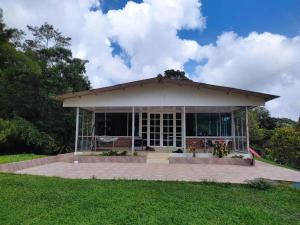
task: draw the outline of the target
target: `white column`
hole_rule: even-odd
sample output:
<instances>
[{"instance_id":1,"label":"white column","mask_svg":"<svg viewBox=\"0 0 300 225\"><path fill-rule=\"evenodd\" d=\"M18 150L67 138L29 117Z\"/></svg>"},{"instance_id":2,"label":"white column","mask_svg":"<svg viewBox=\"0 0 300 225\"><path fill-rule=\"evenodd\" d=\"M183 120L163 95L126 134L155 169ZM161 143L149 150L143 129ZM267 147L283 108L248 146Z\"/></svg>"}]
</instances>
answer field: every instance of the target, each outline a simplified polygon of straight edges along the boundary
<instances>
[{"instance_id":1,"label":"white column","mask_svg":"<svg viewBox=\"0 0 300 225\"><path fill-rule=\"evenodd\" d=\"M97 148L96 147L95 131L95 111L93 111L92 114L91 130L91 133L89 135L93 136L91 138L91 145L90 145L91 147L91 151L95 150L95 152Z\"/></svg>"},{"instance_id":2,"label":"white column","mask_svg":"<svg viewBox=\"0 0 300 225\"><path fill-rule=\"evenodd\" d=\"M248 117L248 107L246 107L246 131L247 145L247 152L249 152L249 146L250 148L249 143L249 132Z\"/></svg>"},{"instance_id":3,"label":"white column","mask_svg":"<svg viewBox=\"0 0 300 225\"><path fill-rule=\"evenodd\" d=\"M134 138L135 124L135 111L133 106L132 109L132 155L134 152Z\"/></svg>"},{"instance_id":4,"label":"white column","mask_svg":"<svg viewBox=\"0 0 300 225\"><path fill-rule=\"evenodd\" d=\"M232 142L233 140L232 144L233 142L233 149L235 152L236 148L236 144L235 125L234 116L234 112L231 112L231 135L233 139Z\"/></svg>"},{"instance_id":5,"label":"white column","mask_svg":"<svg viewBox=\"0 0 300 225\"><path fill-rule=\"evenodd\" d=\"M186 152L186 111L185 106L183 106L182 115L182 143L183 151Z\"/></svg>"},{"instance_id":6,"label":"white column","mask_svg":"<svg viewBox=\"0 0 300 225\"><path fill-rule=\"evenodd\" d=\"M79 124L79 107L76 107L76 124L75 139L75 155L77 152L78 142L78 138Z\"/></svg>"},{"instance_id":7,"label":"white column","mask_svg":"<svg viewBox=\"0 0 300 225\"><path fill-rule=\"evenodd\" d=\"M92 114L92 122L91 127L92 125L91 130L92 128L91 132L92 131L91 135L94 136L95 134L95 111L93 111Z\"/></svg>"}]
</instances>

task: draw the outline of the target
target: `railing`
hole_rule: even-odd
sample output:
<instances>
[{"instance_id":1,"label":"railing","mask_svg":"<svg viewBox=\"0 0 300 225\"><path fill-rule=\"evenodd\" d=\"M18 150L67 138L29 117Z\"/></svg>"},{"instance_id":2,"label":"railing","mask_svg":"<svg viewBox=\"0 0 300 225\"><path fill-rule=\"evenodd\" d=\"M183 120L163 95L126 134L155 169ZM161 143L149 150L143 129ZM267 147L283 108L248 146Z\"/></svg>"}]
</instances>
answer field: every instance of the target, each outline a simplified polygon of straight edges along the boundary
<instances>
[{"instance_id":1,"label":"railing","mask_svg":"<svg viewBox=\"0 0 300 225\"><path fill-rule=\"evenodd\" d=\"M243 153L248 153L246 145L247 138L244 136L238 136L240 137L234 136L236 137L187 137L187 139L196 139L191 141L187 141L187 148L191 147L195 148L199 151L206 153L212 153L214 148L214 144L218 142L224 142L231 151Z\"/></svg>"}]
</instances>

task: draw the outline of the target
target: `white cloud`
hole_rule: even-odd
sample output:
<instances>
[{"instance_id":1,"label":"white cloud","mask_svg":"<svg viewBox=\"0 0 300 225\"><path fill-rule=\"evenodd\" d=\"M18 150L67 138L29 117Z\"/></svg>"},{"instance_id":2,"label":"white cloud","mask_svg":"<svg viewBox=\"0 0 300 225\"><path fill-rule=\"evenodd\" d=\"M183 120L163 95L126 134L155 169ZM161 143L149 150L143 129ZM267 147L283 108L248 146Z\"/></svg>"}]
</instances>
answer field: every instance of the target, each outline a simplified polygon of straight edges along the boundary
<instances>
[{"instance_id":1,"label":"white cloud","mask_svg":"<svg viewBox=\"0 0 300 225\"><path fill-rule=\"evenodd\" d=\"M87 73L94 87L103 86L118 82L140 79L146 76L152 76L169 68L174 68L183 69L183 64L196 54L198 44L195 41L183 40L177 37L177 30L182 28L191 29L202 29L205 25L205 20L200 11L201 4L196 0L168 0L164 1L156 0L148 0L139 4L132 2L128 2L124 9L116 10L110 10L106 15L99 11L89 11L90 7L99 4L99 1L91 1L80 0L74 1L70 0L58 1L60 0L43 1L29 0L25 1L19 0L14 1L4 0L1 6L4 10L4 17L5 21L9 26L24 29L27 24L34 25L40 25L46 21L56 27L66 35L72 37L72 49L75 56L85 58L89 60L87 67ZM130 58L132 67L129 69L120 56L112 56L111 41L118 41L119 45L123 48Z\"/></svg>"},{"instance_id":2,"label":"white cloud","mask_svg":"<svg viewBox=\"0 0 300 225\"><path fill-rule=\"evenodd\" d=\"M245 37L241 37L231 32L223 33L215 44L201 46L193 40L185 40L178 37L177 32L182 29L204 29L206 25L205 20L201 12L201 3L196 0L145 0L141 3L128 2L124 8L119 10L110 10L106 15L99 11L89 11L90 7L100 5L98 0L47 0L43 1L29 0L1 0L1 7L4 11L4 20L11 27L25 29L26 25L40 25L46 21L59 29L63 34L72 37L72 50L75 56L88 59L87 74L92 83L93 87L105 86L110 84L145 78L160 73L169 68L181 69L190 58L199 62L205 58L208 62L199 64L194 75L195 79L200 81L277 94L283 96L278 100L272 101L268 106L274 116L287 116L295 119L299 116L300 108L300 77L300 64L296 64L300 57L300 36L292 38L269 33L252 33ZM121 56L112 54L113 49L110 45L112 41L117 42L129 58L131 67L129 69Z\"/></svg>"},{"instance_id":3,"label":"white cloud","mask_svg":"<svg viewBox=\"0 0 300 225\"><path fill-rule=\"evenodd\" d=\"M197 70L198 80L209 83L224 85L276 94L282 97L267 104L267 106L271 111L274 116L288 116L296 120L300 115L300 45L300 37L289 38L284 36L268 33L263 33L259 34L255 32L251 33L246 37L240 37L236 34L232 32L228 32L219 36L215 46L212 45L203 47L199 52L199 58L207 58L208 62L204 65L198 66Z\"/></svg>"}]
</instances>

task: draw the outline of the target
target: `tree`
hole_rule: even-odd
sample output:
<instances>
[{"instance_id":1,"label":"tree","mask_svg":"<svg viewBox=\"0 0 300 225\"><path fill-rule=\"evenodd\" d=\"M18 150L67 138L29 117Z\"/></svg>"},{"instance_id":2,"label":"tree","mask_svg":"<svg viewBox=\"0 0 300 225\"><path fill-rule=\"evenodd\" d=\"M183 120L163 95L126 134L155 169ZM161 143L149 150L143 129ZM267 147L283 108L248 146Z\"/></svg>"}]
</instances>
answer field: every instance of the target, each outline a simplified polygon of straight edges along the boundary
<instances>
[{"instance_id":1,"label":"tree","mask_svg":"<svg viewBox=\"0 0 300 225\"><path fill-rule=\"evenodd\" d=\"M190 80L185 76L185 72L183 71L171 69L169 70L164 71L164 77L165 77L169 79L182 80Z\"/></svg>"},{"instance_id":2,"label":"tree","mask_svg":"<svg viewBox=\"0 0 300 225\"><path fill-rule=\"evenodd\" d=\"M270 153L274 161L285 165L289 165L296 168L300 169L300 132L295 130L295 128L291 127L287 127L283 128L279 128L275 129L270 141L271 142L271 146Z\"/></svg>"},{"instance_id":3,"label":"tree","mask_svg":"<svg viewBox=\"0 0 300 225\"><path fill-rule=\"evenodd\" d=\"M43 151L51 152L47 146L57 146L51 151L56 151L67 148L73 143L75 128L74 129L75 114L73 109L66 109L61 106L61 102L58 102L51 97L65 92L86 90L90 88L90 84L85 74L85 66L87 61L73 57L70 48L70 38L64 36L57 30L53 26L46 23L40 27L34 27L28 26L29 31L32 32L32 39L23 40L21 33L15 29L6 28L5 24L1 21L0 28L0 118L2 118L23 126L17 126L14 133L11 138L6 139L5 148L17 151L16 149L33 149ZM16 44L16 36L18 40L20 44ZM26 137L23 141L22 137Z\"/></svg>"},{"instance_id":4,"label":"tree","mask_svg":"<svg viewBox=\"0 0 300 225\"><path fill-rule=\"evenodd\" d=\"M46 21L44 24L39 27L37 26L27 26L28 30L33 34L34 39L29 39L25 41L26 46L24 47L27 47L31 49L41 50L42 49L47 49L52 47L57 48L64 48L70 46L70 42L71 38L63 36L62 34L51 25L49 25Z\"/></svg>"}]
</instances>

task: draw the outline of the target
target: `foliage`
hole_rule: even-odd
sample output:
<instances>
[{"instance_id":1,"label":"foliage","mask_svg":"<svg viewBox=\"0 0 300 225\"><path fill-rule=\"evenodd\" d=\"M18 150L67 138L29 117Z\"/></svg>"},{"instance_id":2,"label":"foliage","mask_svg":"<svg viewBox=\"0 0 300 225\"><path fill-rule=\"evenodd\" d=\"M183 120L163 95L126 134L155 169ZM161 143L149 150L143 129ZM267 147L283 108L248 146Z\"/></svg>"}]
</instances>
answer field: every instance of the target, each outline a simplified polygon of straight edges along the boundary
<instances>
[{"instance_id":1,"label":"foliage","mask_svg":"<svg viewBox=\"0 0 300 225\"><path fill-rule=\"evenodd\" d=\"M15 154L11 155L0 155L0 164L2 164L16 162L28 160L44 157L46 156L44 155L28 154Z\"/></svg>"},{"instance_id":2,"label":"foliage","mask_svg":"<svg viewBox=\"0 0 300 225\"><path fill-rule=\"evenodd\" d=\"M0 154L14 153L23 152L26 148L22 147L23 146L31 147L31 152L47 154L58 152L59 148L56 144L53 138L46 133L45 132L41 132L31 123L18 116L16 116L9 121L6 121L7 130L9 130L9 133L7 133L5 138L6 140L1 143L0 148L1 149ZM21 145L21 147L15 145L16 142L17 145Z\"/></svg>"},{"instance_id":3,"label":"foliage","mask_svg":"<svg viewBox=\"0 0 300 225\"><path fill-rule=\"evenodd\" d=\"M19 121L12 121L15 125L22 120L26 129L22 131L15 130L14 138L4 138L8 130L0 130L3 144L11 150L23 149L32 153L31 147L36 151L39 149L44 152L49 152L51 147L53 152L69 149L74 142L75 131L74 127L75 113L73 109L62 108L61 103L53 99L55 95L67 92L85 90L90 88L90 84L85 74L85 66L87 61L73 57L70 48L70 38L64 36L57 30L53 26L46 23L39 27L27 26L32 35L24 41L24 32L13 28L6 28L0 16L0 119L10 121L17 115ZM24 128L16 126L15 129L19 129ZM40 140L45 137L45 141Z\"/></svg>"},{"instance_id":4,"label":"foliage","mask_svg":"<svg viewBox=\"0 0 300 225\"><path fill-rule=\"evenodd\" d=\"M11 121L5 120L4 120L0 118L0 144L4 143L6 142L8 137L12 134L13 130L12 126L10 122Z\"/></svg>"},{"instance_id":5,"label":"foliage","mask_svg":"<svg viewBox=\"0 0 300 225\"><path fill-rule=\"evenodd\" d=\"M101 156L117 156L118 154L118 152L114 150L110 150L112 151L106 151L101 153Z\"/></svg>"},{"instance_id":6,"label":"foliage","mask_svg":"<svg viewBox=\"0 0 300 225\"><path fill-rule=\"evenodd\" d=\"M249 188L245 185L231 184L220 184L204 182L171 182L149 181L104 180L90 179L84 180L24 175L0 174L0 212L1 224L9 225L14 224L36 224L40 225L51 224L133 224L163 224L244 224L299 224L300 195L298 190L282 186L277 187L264 191Z\"/></svg>"},{"instance_id":7,"label":"foliage","mask_svg":"<svg viewBox=\"0 0 300 225\"><path fill-rule=\"evenodd\" d=\"M257 179L247 181L248 186L252 188L254 188L260 190L267 190L273 187L274 185L273 183L266 179L262 178L255 178Z\"/></svg>"},{"instance_id":8,"label":"foliage","mask_svg":"<svg viewBox=\"0 0 300 225\"><path fill-rule=\"evenodd\" d=\"M266 159L275 161L277 163L290 166L294 168L300 168L299 154L300 156L299 145L299 135L300 131L299 127L299 123L289 119L283 118L271 118L269 112L264 108L260 107L253 110L249 112L249 123L250 145L257 151Z\"/></svg>"},{"instance_id":9,"label":"foliage","mask_svg":"<svg viewBox=\"0 0 300 225\"><path fill-rule=\"evenodd\" d=\"M53 138L46 133L45 132L41 132L33 125L29 122L25 120L20 117L17 117L12 120L15 131L14 132L14 138L24 141L24 143L28 146L33 146L34 149L40 152L44 153L48 153L48 154L52 152L57 151L57 147L55 142Z\"/></svg>"},{"instance_id":10,"label":"foliage","mask_svg":"<svg viewBox=\"0 0 300 225\"><path fill-rule=\"evenodd\" d=\"M298 130L297 132L295 128L289 127L285 127L287 128L279 128L275 129L274 133L270 139L270 143L272 147L271 155L273 159L277 162L281 164L287 165L291 165L291 166L299 169L300 167L300 133Z\"/></svg>"},{"instance_id":11,"label":"foliage","mask_svg":"<svg viewBox=\"0 0 300 225\"><path fill-rule=\"evenodd\" d=\"M227 145L225 144L227 143L222 142L219 142L215 143L213 147L214 147L213 154L214 155L219 157L220 158L221 158L229 154L230 152L230 151Z\"/></svg>"},{"instance_id":12,"label":"foliage","mask_svg":"<svg viewBox=\"0 0 300 225\"><path fill-rule=\"evenodd\" d=\"M185 72L183 71L171 69L169 70L164 71L164 77L169 79L180 80L190 80L185 76ZM161 76L163 75L158 75Z\"/></svg>"},{"instance_id":13,"label":"foliage","mask_svg":"<svg viewBox=\"0 0 300 225\"><path fill-rule=\"evenodd\" d=\"M127 151L117 152L119 151L112 150L111 151L103 152L102 151L101 156L126 156L127 155Z\"/></svg>"}]
</instances>

